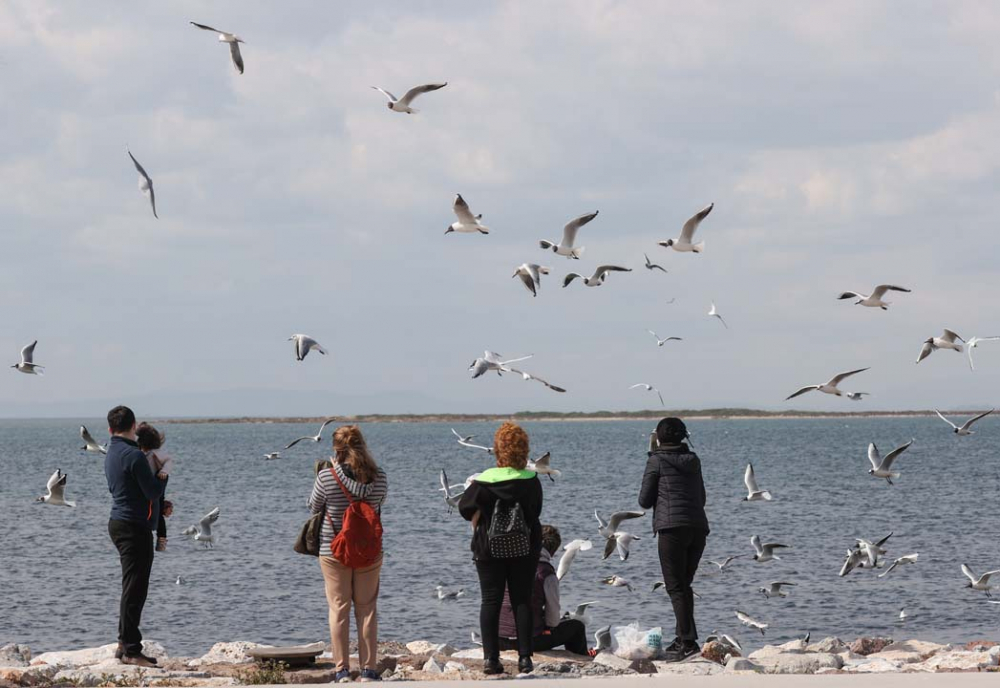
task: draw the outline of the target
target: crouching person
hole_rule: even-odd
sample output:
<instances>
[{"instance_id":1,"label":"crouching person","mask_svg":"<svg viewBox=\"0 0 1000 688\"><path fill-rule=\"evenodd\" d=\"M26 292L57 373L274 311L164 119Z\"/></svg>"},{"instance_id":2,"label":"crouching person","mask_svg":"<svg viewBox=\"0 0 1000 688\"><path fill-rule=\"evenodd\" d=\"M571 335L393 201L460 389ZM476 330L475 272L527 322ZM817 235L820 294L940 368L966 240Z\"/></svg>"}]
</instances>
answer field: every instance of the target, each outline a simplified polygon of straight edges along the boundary
<instances>
[{"instance_id":1,"label":"crouching person","mask_svg":"<svg viewBox=\"0 0 1000 688\"><path fill-rule=\"evenodd\" d=\"M563 647L574 654L588 655L586 628L582 621L561 618L559 580L551 560L562 544L559 529L546 524L542 528L542 547L535 575L531 605L533 624L532 651L537 652ZM515 620L509 597L505 592L500 621L500 647L505 650L517 649Z\"/></svg>"}]
</instances>

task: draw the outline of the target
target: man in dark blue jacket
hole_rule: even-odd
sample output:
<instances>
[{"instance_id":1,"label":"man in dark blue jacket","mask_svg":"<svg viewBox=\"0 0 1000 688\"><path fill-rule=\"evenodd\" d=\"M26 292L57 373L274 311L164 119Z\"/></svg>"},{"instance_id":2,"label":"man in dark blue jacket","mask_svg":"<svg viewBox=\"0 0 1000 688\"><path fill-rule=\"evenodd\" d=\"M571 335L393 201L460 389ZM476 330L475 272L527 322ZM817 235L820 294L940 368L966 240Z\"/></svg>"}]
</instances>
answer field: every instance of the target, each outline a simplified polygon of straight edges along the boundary
<instances>
[{"instance_id":1,"label":"man in dark blue jacket","mask_svg":"<svg viewBox=\"0 0 1000 688\"><path fill-rule=\"evenodd\" d=\"M108 413L109 431L112 435L105 459L105 473L113 501L108 527L110 536L119 553L122 572L122 591L121 595L117 658L128 664L150 667L156 665L156 659L143 655L142 636L139 627L147 594L154 553L153 535L159 516L159 506L165 483L156 478L145 455L136 445L136 419L132 410L124 406L117 406Z\"/></svg>"}]
</instances>

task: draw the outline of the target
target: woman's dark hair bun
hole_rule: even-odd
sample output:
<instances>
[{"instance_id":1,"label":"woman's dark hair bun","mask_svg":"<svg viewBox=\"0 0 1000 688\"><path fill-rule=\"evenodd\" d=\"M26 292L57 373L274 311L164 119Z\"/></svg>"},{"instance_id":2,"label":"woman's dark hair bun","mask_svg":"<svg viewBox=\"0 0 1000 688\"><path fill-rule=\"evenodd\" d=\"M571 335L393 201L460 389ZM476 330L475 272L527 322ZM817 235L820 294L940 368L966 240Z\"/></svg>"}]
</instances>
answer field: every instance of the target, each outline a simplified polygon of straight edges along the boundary
<instances>
[{"instance_id":1,"label":"woman's dark hair bun","mask_svg":"<svg viewBox=\"0 0 1000 688\"><path fill-rule=\"evenodd\" d=\"M688 432L685 424L681 419L674 417L669 417L661 420L656 427L656 432L657 438L661 444L679 444L685 441L688 437Z\"/></svg>"}]
</instances>

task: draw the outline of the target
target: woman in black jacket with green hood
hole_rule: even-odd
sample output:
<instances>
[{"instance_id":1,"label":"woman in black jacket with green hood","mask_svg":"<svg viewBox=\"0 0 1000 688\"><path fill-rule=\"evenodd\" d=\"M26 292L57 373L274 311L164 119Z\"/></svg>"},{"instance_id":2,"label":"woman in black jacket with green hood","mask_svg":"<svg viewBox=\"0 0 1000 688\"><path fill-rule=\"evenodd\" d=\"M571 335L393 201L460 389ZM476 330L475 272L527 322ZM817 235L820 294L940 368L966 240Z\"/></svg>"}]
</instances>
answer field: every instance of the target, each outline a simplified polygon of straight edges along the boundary
<instances>
[{"instance_id":1,"label":"woman in black jacket with green hood","mask_svg":"<svg viewBox=\"0 0 1000 688\"><path fill-rule=\"evenodd\" d=\"M679 661L700 651L694 617L694 596L691 586L706 544L709 526L704 508L706 496L699 457L690 450L686 441L689 436L685 424L679 418L665 418L659 422L650 449L638 501L644 509L654 508L653 528L658 537L658 550L665 588L671 599L676 621L676 639L666 649L666 661Z\"/></svg>"},{"instance_id":2,"label":"woman in black jacket with green hood","mask_svg":"<svg viewBox=\"0 0 1000 688\"><path fill-rule=\"evenodd\" d=\"M533 623L531 600L535 574L541 549L541 532L542 488L535 472L526 470L529 451L528 437L524 430L509 421L500 427L493 438L497 466L480 474L463 493L459 505L460 514L473 524L472 552L480 581L482 597L480 619L484 656L484 673L491 675L503 673L503 666L500 662L499 624L505 589L508 593L516 622L520 672L527 673L533 670L531 657Z\"/></svg>"}]
</instances>

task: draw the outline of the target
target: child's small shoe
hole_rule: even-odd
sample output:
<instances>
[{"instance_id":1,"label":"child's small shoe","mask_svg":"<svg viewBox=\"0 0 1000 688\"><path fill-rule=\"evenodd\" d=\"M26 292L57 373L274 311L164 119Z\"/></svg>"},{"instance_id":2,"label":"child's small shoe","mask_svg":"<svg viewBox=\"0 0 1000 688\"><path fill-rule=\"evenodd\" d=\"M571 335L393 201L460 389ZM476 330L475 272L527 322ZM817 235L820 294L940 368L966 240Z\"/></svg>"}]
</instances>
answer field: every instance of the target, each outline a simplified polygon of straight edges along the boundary
<instances>
[{"instance_id":1,"label":"child's small shoe","mask_svg":"<svg viewBox=\"0 0 1000 688\"><path fill-rule=\"evenodd\" d=\"M155 551L160 552L165 552L167 549L167 537L158 537L156 542Z\"/></svg>"}]
</instances>

